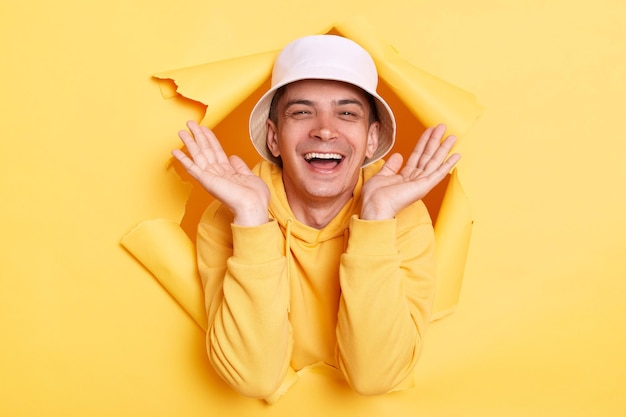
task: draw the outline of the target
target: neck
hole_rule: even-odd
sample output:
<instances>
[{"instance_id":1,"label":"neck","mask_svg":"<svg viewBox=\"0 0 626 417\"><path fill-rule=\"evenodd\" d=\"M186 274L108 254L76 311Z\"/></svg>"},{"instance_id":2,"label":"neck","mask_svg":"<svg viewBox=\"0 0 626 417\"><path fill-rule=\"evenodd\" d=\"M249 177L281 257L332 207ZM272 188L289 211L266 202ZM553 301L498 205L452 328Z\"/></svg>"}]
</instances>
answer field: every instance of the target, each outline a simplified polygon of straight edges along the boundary
<instances>
[{"instance_id":1,"label":"neck","mask_svg":"<svg viewBox=\"0 0 626 417\"><path fill-rule=\"evenodd\" d=\"M340 199L336 198L327 200L321 199L310 200L305 202L293 202L289 197L289 193L287 193L287 198L291 209L297 220L305 224L310 227L317 229L322 229L332 221L349 200L352 196L350 195Z\"/></svg>"}]
</instances>

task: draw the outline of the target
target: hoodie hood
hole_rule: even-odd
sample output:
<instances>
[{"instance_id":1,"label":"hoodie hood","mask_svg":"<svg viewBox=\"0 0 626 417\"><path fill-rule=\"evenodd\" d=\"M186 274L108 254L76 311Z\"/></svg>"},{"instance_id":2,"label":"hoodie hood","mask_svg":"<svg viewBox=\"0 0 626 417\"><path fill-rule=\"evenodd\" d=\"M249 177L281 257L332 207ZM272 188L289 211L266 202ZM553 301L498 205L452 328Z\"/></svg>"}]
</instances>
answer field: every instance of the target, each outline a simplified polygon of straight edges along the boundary
<instances>
[{"instance_id":1,"label":"hoodie hood","mask_svg":"<svg viewBox=\"0 0 626 417\"><path fill-rule=\"evenodd\" d=\"M266 161L262 161L252 169L254 173L260 176L269 187L271 195L269 208L270 216L277 221L283 230L289 230L289 234L297 239L307 243L318 243L344 235L349 226L351 217L360 212L361 202L361 191L364 181L378 172L383 165L383 161L379 161L367 167L362 169L352 197L344 206L331 222L322 229L316 229L305 224L296 219L289 205L284 187L281 168L276 165Z\"/></svg>"}]
</instances>

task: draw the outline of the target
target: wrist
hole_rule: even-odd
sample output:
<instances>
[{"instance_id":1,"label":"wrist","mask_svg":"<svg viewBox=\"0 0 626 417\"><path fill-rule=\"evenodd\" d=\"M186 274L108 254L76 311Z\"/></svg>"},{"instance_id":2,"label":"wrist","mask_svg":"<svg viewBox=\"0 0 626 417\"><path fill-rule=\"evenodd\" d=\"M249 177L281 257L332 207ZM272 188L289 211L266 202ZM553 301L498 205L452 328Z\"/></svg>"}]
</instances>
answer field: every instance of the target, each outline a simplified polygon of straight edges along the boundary
<instances>
[{"instance_id":1,"label":"wrist","mask_svg":"<svg viewBox=\"0 0 626 417\"><path fill-rule=\"evenodd\" d=\"M389 220L395 218L396 214L394 211L389 208L372 206L373 205L363 205L359 218L362 220L368 220L372 221L381 220Z\"/></svg>"},{"instance_id":2,"label":"wrist","mask_svg":"<svg viewBox=\"0 0 626 417\"><path fill-rule=\"evenodd\" d=\"M267 223L269 220L268 212L267 208L263 208L259 206L255 206L257 207L252 207L246 210L240 210L234 212L233 224L240 226L250 227L257 226Z\"/></svg>"}]
</instances>

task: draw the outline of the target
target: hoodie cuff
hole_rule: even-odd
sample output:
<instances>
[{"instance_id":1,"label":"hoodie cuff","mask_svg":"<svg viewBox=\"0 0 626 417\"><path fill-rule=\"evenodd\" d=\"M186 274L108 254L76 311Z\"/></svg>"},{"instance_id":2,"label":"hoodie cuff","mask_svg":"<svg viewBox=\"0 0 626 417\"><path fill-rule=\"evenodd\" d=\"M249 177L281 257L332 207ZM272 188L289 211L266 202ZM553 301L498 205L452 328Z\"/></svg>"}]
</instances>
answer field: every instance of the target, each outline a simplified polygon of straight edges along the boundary
<instances>
[{"instance_id":1,"label":"hoodie cuff","mask_svg":"<svg viewBox=\"0 0 626 417\"><path fill-rule=\"evenodd\" d=\"M233 240L233 259L239 262L248 264L263 263L275 260L282 257L281 241L282 237L278 224L275 220L271 219L268 223L258 226L250 227L231 224Z\"/></svg>"},{"instance_id":2,"label":"hoodie cuff","mask_svg":"<svg viewBox=\"0 0 626 417\"><path fill-rule=\"evenodd\" d=\"M396 229L397 223L396 219L382 220L365 220L359 219L356 215L351 218L350 225L350 235L346 252L351 254L367 256L396 255L398 252L396 245Z\"/></svg>"}]
</instances>

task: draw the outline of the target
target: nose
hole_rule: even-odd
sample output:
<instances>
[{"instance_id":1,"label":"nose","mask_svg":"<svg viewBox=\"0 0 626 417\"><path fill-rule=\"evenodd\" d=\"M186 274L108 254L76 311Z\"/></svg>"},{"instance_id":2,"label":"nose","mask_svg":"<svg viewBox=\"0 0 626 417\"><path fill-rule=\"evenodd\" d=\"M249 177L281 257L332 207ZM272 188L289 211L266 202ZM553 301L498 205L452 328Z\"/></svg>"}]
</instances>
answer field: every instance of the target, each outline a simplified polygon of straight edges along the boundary
<instances>
[{"instance_id":1,"label":"nose","mask_svg":"<svg viewBox=\"0 0 626 417\"><path fill-rule=\"evenodd\" d=\"M332 119L332 116L329 115L319 114L316 118L315 126L312 129L310 134L313 137L323 141L329 141L337 138L337 131Z\"/></svg>"}]
</instances>

